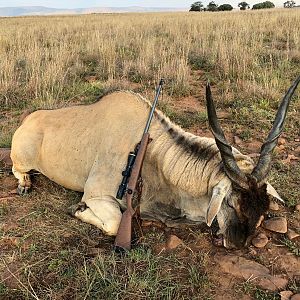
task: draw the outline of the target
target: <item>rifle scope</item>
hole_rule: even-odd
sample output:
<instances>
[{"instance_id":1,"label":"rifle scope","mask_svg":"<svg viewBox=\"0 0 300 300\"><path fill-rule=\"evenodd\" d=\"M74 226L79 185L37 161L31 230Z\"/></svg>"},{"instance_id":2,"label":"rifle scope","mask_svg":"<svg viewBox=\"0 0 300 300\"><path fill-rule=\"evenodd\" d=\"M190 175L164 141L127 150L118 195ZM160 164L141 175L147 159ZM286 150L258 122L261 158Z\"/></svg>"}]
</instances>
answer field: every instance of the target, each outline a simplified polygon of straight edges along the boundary
<instances>
[{"instance_id":1,"label":"rifle scope","mask_svg":"<svg viewBox=\"0 0 300 300\"><path fill-rule=\"evenodd\" d=\"M117 193L116 198L121 200L123 197L126 191L129 178L131 174L132 168L135 161L136 155L136 153L134 152L130 152L128 157L127 164L125 169L122 173L123 177L121 184L119 186Z\"/></svg>"}]
</instances>

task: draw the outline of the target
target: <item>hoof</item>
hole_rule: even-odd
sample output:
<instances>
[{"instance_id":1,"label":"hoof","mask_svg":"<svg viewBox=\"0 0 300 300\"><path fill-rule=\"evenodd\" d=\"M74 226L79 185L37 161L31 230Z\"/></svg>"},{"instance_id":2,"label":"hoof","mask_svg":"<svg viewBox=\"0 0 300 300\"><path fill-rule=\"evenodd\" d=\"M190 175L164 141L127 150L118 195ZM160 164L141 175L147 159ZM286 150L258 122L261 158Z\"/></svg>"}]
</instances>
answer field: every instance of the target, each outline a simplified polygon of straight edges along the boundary
<instances>
[{"instance_id":1,"label":"hoof","mask_svg":"<svg viewBox=\"0 0 300 300\"><path fill-rule=\"evenodd\" d=\"M29 194L30 188L31 187L29 187L18 185L17 191L20 196L24 196Z\"/></svg>"},{"instance_id":2,"label":"hoof","mask_svg":"<svg viewBox=\"0 0 300 300\"><path fill-rule=\"evenodd\" d=\"M68 214L74 217L75 217L75 213L78 211L82 212L88 208L85 202L80 202L71 206L67 209Z\"/></svg>"}]
</instances>

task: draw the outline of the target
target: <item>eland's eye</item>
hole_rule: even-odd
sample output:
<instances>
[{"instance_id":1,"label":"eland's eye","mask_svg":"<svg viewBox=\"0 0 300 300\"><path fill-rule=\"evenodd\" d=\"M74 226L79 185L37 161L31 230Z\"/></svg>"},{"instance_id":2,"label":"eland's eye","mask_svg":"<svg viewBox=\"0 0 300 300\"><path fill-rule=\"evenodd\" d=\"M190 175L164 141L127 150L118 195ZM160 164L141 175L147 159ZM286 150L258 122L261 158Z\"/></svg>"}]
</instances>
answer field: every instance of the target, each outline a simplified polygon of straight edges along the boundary
<instances>
[{"instance_id":1,"label":"eland's eye","mask_svg":"<svg viewBox=\"0 0 300 300\"><path fill-rule=\"evenodd\" d=\"M234 207L230 198L227 199L227 204L230 208L234 209Z\"/></svg>"}]
</instances>

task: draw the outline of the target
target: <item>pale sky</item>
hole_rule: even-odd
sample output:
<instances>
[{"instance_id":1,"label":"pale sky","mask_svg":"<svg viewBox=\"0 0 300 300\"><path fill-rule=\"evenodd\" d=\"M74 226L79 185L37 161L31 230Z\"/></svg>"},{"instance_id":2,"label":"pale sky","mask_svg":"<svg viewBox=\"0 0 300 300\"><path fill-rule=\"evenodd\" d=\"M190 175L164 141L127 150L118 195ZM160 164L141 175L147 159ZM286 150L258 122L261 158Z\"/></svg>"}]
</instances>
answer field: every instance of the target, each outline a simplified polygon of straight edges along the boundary
<instances>
[{"instance_id":1,"label":"pale sky","mask_svg":"<svg viewBox=\"0 0 300 300\"><path fill-rule=\"evenodd\" d=\"M104 0L100 1L94 0L0 0L0 7L29 6L43 6L57 8L74 8L97 7L121 7L132 6L155 7L189 7L195 0L187 1L189 0L148 0L144 1L124 0L112 0L114 1ZM215 0L216 4L228 3L236 7L238 3L245 0ZM283 6L283 2L287 0L270 0L277 6ZM256 3L266 1L264 0L247 0L245 1L251 5ZM208 5L206 4L212 0L203 0L204 5ZM300 0L296 0L296 3L299 4Z\"/></svg>"},{"instance_id":2,"label":"pale sky","mask_svg":"<svg viewBox=\"0 0 300 300\"><path fill-rule=\"evenodd\" d=\"M59 8L74 8L97 7L121 7L132 6L155 7L189 7L193 1L167 0L160 1L158 0L134 1L135 0L116 0L112 1L106 0L98 1L100 0L0 0L0 6L4 7L5 6L43 6Z\"/></svg>"}]
</instances>

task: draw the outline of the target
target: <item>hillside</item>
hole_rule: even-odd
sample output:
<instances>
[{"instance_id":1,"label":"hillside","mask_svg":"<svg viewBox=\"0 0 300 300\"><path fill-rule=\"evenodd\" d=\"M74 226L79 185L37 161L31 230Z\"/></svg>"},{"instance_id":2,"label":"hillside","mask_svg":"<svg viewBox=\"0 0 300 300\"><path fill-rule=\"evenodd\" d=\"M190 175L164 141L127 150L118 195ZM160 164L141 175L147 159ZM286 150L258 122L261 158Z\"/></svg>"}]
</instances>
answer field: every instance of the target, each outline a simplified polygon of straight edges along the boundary
<instances>
[{"instance_id":1,"label":"hillside","mask_svg":"<svg viewBox=\"0 0 300 300\"><path fill-rule=\"evenodd\" d=\"M52 8L40 6L26 6L22 7L0 7L0 16L9 17L15 16L34 15L43 15L66 14L77 14L100 13L115 13L138 12L154 12L187 11L189 8L183 8L161 7L141 7L137 6L123 7L96 7L86 8L64 9Z\"/></svg>"}]
</instances>

